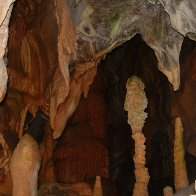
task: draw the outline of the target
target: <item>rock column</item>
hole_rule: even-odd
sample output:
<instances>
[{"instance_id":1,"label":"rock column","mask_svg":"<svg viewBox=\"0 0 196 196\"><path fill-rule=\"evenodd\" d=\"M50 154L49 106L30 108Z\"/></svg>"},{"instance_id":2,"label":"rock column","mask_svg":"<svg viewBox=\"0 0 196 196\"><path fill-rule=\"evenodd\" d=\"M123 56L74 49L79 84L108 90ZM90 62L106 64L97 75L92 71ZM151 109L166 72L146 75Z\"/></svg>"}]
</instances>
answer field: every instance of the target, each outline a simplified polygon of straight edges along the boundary
<instances>
[{"instance_id":1,"label":"rock column","mask_svg":"<svg viewBox=\"0 0 196 196\"><path fill-rule=\"evenodd\" d=\"M124 106L126 111L128 111L128 122L131 126L132 130L132 138L134 139L135 143L135 152L134 156L135 172L136 181L133 192L133 196L148 196L148 188L149 176L147 168L145 166L145 160L146 162L145 153L145 137L143 133L142 134L142 129L144 125L145 120L147 117L147 115L144 111L147 106L147 99L144 90L144 85L141 79L135 76L131 76L133 77L129 78L126 84L127 92Z\"/></svg>"}]
</instances>

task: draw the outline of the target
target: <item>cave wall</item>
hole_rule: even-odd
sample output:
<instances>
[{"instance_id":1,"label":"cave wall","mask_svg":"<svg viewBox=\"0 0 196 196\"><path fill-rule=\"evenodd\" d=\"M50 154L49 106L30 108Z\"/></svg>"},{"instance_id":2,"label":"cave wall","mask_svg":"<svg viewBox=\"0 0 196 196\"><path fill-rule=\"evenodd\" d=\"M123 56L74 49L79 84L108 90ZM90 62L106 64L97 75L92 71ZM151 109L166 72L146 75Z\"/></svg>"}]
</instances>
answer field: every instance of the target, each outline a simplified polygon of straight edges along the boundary
<instances>
[{"instance_id":1,"label":"cave wall","mask_svg":"<svg viewBox=\"0 0 196 196\"><path fill-rule=\"evenodd\" d=\"M194 15L195 5L193 1L186 3L182 0L178 4L176 0L166 2L162 0L154 1L126 1L105 2L107 6L103 6L103 2L90 0L80 1L73 1L53 0L47 1L19 0L15 2L9 28L8 57L8 64L7 69L9 77L8 90L5 98L0 107L1 117L0 127L9 149L8 158L22 135L27 111L31 112L34 116L39 109L49 115L51 127L48 127L51 144L52 134L55 139L61 136L69 118L77 108L81 95L87 96L89 88L96 74L96 69L101 59L110 51L133 37L136 33L140 33L143 39L154 51L158 61L156 62L154 54L151 56L154 62L155 67L135 66L133 72L132 66L126 67L117 57L114 70L106 69L108 79L112 77L112 99L126 93L122 86L131 71L143 79L147 86L146 92L151 105L157 103L160 107L153 106L149 109L149 116L154 126L147 120L145 127L146 133L150 135L156 130L172 130L168 125L169 119L168 100L161 98L165 97L169 99L170 95L167 84L163 89L159 88L166 79L163 75L153 78L160 69L168 78L176 91L180 86L180 67L181 71L182 83L178 92L172 94L172 116L181 116L185 129L185 147L190 154L195 155L195 125L194 121L195 115L194 105L195 95L195 76L194 43L186 41L183 46L179 65L179 55L184 36L195 39L195 28ZM9 18L4 20L6 13L13 1L6 1L8 4L2 4L1 20L0 27L3 33L3 55L5 51ZM133 58L136 64L140 64L135 56L140 56L143 62L141 64L147 64L142 52L136 54L133 48L129 54L125 54L124 58ZM122 108L122 98L120 105L116 99L112 101L120 107L116 110L121 112L112 118L125 121L124 112ZM7 81L5 66L3 61L4 71L1 79ZM5 81L4 84L2 98L5 94ZM5 174L3 170L2 175L3 182ZM147 146L151 143L147 140ZM126 71L121 72L121 68Z\"/></svg>"},{"instance_id":2,"label":"cave wall","mask_svg":"<svg viewBox=\"0 0 196 196\"><path fill-rule=\"evenodd\" d=\"M179 83L179 69L178 56L183 38L179 34L168 27L169 19L161 6L162 5L152 4L156 2L147 3L143 1L133 2L131 4L126 1L122 2L118 12L112 15L113 10L117 9L115 5L110 4L104 11L100 9L101 3L86 1L75 4L74 2L50 1L46 5L41 1L29 1L25 2L21 0L15 3L12 19L10 23L10 35L8 47L9 51L8 55L9 61L8 69L9 75L9 83L8 102L14 102L11 97L16 97L17 101L20 105L12 124L13 129L17 128L20 137L22 133L25 112L28 110L35 114L39 107L43 109L50 117L51 126L54 131L54 139L60 136L69 118L76 108L78 103L71 102L71 96L77 96L79 100L81 95L91 82L86 85L81 84L84 80L80 80L79 84L75 84L75 78L80 77L82 79L83 75L72 74L78 70L85 70L84 67L88 67L85 72L87 72L100 61L100 57L110 50L126 41L139 32L148 45L152 47L158 60L158 66L161 71L165 73L177 90ZM66 107L68 102L71 113L61 114ZM157 14L161 16L163 23L156 22ZM146 17L147 10L153 10L149 13L157 13L149 17ZM131 21L125 14L134 16L135 20ZM78 90L70 90L69 85L77 87ZM91 59L90 65L85 66L85 62ZM124 8L129 9L129 12L121 12ZM56 123L63 121L62 118L67 119L62 123ZM162 26L155 27L155 23ZM110 20L112 21L110 25L107 25ZM104 13L107 17L101 17ZM80 63L84 63L84 65L79 66ZM69 82L71 77L72 84ZM147 27L153 27L151 30ZM40 72L38 75L37 68ZM97 63L93 63L94 59ZM167 68L163 68L167 64ZM58 90L55 86L59 86ZM21 28L16 28L21 25Z\"/></svg>"},{"instance_id":3,"label":"cave wall","mask_svg":"<svg viewBox=\"0 0 196 196\"><path fill-rule=\"evenodd\" d=\"M57 140L53 155L55 175L58 182L69 183L73 183L80 182L92 179L96 176L100 176L104 178L109 178L109 162L107 146L107 114L105 100L105 88L104 79L102 71L99 68L97 74L93 83L90 88L87 98L81 97L81 99L77 109L72 116L69 121L67 125L61 138Z\"/></svg>"},{"instance_id":4,"label":"cave wall","mask_svg":"<svg viewBox=\"0 0 196 196\"><path fill-rule=\"evenodd\" d=\"M8 56L9 60L8 66L9 80L9 90L6 99L6 105L12 110L17 111L13 117L11 118L16 121L10 127L17 132L21 138L25 117L27 110L34 114L40 107L49 116L49 99L50 95L49 86L52 80L57 67L57 52L56 48L57 36L57 26L54 14L54 5L49 1L47 5L42 4L40 5L34 1L17 1L14 9L10 23L10 35L8 44L9 50ZM46 11L43 13L43 9Z\"/></svg>"},{"instance_id":5,"label":"cave wall","mask_svg":"<svg viewBox=\"0 0 196 196\"><path fill-rule=\"evenodd\" d=\"M196 155L195 146L196 148L196 132L195 125L196 127L195 120L194 120L196 116L195 101L196 96L195 92L196 84L195 80L196 74L195 69L196 71L196 56L195 58L196 52L196 46L195 42L188 39L185 39L182 47L180 59L181 65L181 72L182 84L178 92L173 92L173 97L172 110L173 116L179 116L182 118L182 122L185 130L184 134L184 140L185 148L188 152L194 156Z\"/></svg>"},{"instance_id":6,"label":"cave wall","mask_svg":"<svg viewBox=\"0 0 196 196\"><path fill-rule=\"evenodd\" d=\"M126 92L126 83L128 78L135 75L141 78L145 85L145 91L148 101L148 105L146 111L148 114L143 130L146 138L146 159L150 174L151 177L149 187L150 196L154 194L159 195L162 191L165 185L173 185L172 172L173 174L172 155L172 134L173 130L171 126L172 118L171 112L172 88L167 79L157 68L157 61L153 51L146 44L142 39L140 35L136 35L133 39L111 52L106 58L102 65L106 79L106 85L107 89L106 94L106 99L108 114L108 136L110 164L110 170L111 178L115 180L119 195L130 195L133 188L135 178L133 173L134 169L133 161L134 143L131 139L131 128L127 123L127 114L124 110L124 104Z\"/></svg>"},{"instance_id":7,"label":"cave wall","mask_svg":"<svg viewBox=\"0 0 196 196\"><path fill-rule=\"evenodd\" d=\"M0 101L2 101L6 93L7 87L7 83L8 77L6 68L7 62L5 58L4 60L4 56L6 56L7 50L7 45L9 29L9 22L12 11L13 6L13 2L16 0L6 0L8 1L1 0L0 3Z\"/></svg>"}]
</instances>

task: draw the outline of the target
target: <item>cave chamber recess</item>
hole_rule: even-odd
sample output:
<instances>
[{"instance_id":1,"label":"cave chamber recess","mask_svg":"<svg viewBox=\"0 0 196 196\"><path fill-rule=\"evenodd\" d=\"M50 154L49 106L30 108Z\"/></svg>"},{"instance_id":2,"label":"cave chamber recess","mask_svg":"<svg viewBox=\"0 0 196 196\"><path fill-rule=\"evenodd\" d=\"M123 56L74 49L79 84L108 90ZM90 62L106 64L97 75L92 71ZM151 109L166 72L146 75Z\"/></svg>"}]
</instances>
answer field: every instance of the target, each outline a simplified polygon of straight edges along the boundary
<instances>
[{"instance_id":1,"label":"cave chamber recess","mask_svg":"<svg viewBox=\"0 0 196 196\"><path fill-rule=\"evenodd\" d=\"M143 81L148 104L145 110L148 115L142 130L146 138L146 165L150 175L150 179L148 187L149 195L156 196L162 195L163 188L168 185L174 187L174 163L173 159L174 137L174 121L177 116L181 117L184 128L184 144L186 152L186 158L189 183L193 183L195 179L196 150L196 126L195 122L196 114L195 104L196 96L196 46L195 42L185 38L182 45L180 56L181 82L179 90L174 92L172 86L165 75L159 71L158 61L153 50L145 42L145 32L136 35L130 39L116 48L113 46L94 59L93 52L88 50L94 46L80 38L76 44L74 40L75 33L69 16L61 15L66 7L55 5L54 1L50 0L45 4L40 1L30 1L17 0L14 5L10 22L7 59L8 82L7 93L0 105L0 121L1 133L0 138L1 142L0 151L2 167L0 171L0 193L11 195L12 186L9 171L9 161L17 144L24 135L30 135L35 141L39 148L40 157L36 156L35 164L41 164L39 171L38 180L39 196L46 195L51 191L57 195L63 192L70 194L81 189L92 192L96 176L102 176L102 186L104 195L117 195L124 196L131 195L135 182L133 156L134 152L134 143L131 137L131 130L124 107L126 92L126 82L132 76L137 76ZM75 43L78 47L78 55L74 52ZM71 186L62 186L58 183L65 184L74 184ZM87 35L92 29L85 28ZM27 168L30 176L33 171ZM66 29L70 30L66 34ZM66 44L62 44L63 40Z\"/></svg>"},{"instance_id":2,"label":"cave chamber recess","mask_svg":"<svg viewBox=\"0 0 196 196\"><path fill-rule=\"evenodd\" d=\"M56 171L58 181L66 183L71 182L86 181L99 174L103 179L103 183L109 178L116 186L118 195L131 195L134 183L134 169L133 160L134 144L131 138L131 128L127 122L127 114L124 109L124 104L126 92L126 82L129 77L135 75L141 78L145 85L145 91L148 101L148 106L146 110L148 114L143 131L147 139L146 143L147 153L147 166L149 170L151 178L149 185L149 189L150 195L156 194L161 196L163 188L167 185L173 186L172 144L172 134L173 130L172 123L171 108L172 88L166 77L157 69L157 61L153 51L145 44L140 35L136 35L135 37L110 53L100 64L97 69L97 74L90 88L87 98L81 97L79 105L76 111L69 120L62 136L57 142L53 153L54 161L54 171Z\"/></svg>"}]
</instances>

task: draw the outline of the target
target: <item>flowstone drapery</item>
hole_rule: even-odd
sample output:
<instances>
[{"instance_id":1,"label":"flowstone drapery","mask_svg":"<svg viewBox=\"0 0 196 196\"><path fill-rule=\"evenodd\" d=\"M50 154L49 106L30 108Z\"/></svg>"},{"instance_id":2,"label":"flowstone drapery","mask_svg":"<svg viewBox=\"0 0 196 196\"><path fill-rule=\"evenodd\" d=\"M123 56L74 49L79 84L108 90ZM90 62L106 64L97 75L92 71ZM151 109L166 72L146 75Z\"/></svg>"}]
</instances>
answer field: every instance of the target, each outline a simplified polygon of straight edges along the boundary
<instances>
[{"instance_id":1,"label":"flowstone drapery","mask_svg":"<svg viewBox=\"0 0 196 196\"><path fill-rule=\"evenodd\" d=\"M144 111L147 106L147 99L144 90L144 85L140 78L139 78L135 76L131 76L133 77L129 78L126 85L127 91L125 102L124 106L126 111L128 111L128 122L131 126L132 130L132 138L134 139L135 143L135 152L134 156L135 172L136 181L133 192L133 196L142 196L140 195L147 196L148 194L148 190L147 188L149 180L149 176L147 168L145 166L145 160L146 162L145 153L145 138L143 132L142 134L142 129L144 125L145 119L147 118L147 114Z\"/></svg>"}]
</instances>

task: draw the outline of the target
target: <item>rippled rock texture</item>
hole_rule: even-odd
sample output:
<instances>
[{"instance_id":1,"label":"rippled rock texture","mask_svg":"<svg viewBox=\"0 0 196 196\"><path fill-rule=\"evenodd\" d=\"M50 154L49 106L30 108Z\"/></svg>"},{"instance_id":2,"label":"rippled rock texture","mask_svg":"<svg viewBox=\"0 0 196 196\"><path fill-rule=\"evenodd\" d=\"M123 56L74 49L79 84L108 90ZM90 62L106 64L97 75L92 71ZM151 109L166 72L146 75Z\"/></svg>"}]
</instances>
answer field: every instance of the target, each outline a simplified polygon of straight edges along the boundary
<instances>
[{"instance_id":1,"label":"rippled rock texture","mask_svg":"<svg viewBox=\"0 0 196 196\"><path fill-rule=\"evenodd\" d=\"M157 65L160 71L166 75L174 90L180 90L172 94L172 116L181 116L185 131L185 148L190 154L195 155L195 114L195 56L195 45L186 43L189 50L181 51L182 44L185 36L195 40L196 26L195 22L196 6L193 0L144 0L74 0L16 0L0 0L0 101L4 96L7 88L7 93L0 107L1 120L0 125L2 134L3 152L10 152L2 155L4 160L10 159L8 154L13 151L19 139L23 134L26 116L29 111L34 117L38 109L42 111L50 118L47 133L48 138L45 142L44 157L45 162L51 159L52 155L54 139L60 138L70 118L77 108L80 102L80 98L88 96L89 89L97 73L97 67L109 52L131 39L137 34L141 35L146 44L152 48L157 59ZM8 38L8 23L9 25L9 41ZM179 60L180 55L184 60ZM136 58L143 58L142 55ZM149 73L153 73L150 68Z\"/></svg>"}]
</instances>

